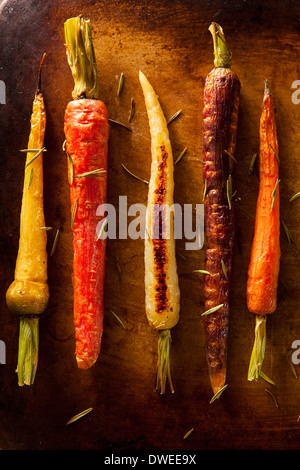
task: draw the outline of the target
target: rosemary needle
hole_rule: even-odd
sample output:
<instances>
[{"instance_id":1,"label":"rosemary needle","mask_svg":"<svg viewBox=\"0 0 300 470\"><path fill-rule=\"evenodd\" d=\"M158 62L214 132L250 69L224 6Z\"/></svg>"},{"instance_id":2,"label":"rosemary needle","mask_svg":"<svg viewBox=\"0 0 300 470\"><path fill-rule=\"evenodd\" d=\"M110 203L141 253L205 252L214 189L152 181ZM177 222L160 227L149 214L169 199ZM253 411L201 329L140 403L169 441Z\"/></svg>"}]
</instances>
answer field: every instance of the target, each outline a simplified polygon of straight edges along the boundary
<instances>
[{"instance_id":1,"label":"rosemary needle","mask_svg":"<svg viewBox=\"0 0 300 470\"><path fill-rule=\"evenodd\" d=\"M221 262L222 270L226 279L228 278L227 276L227 272L225 264L223 259L221 259Z\"/></svg>"},{"instance_id":2,"label":"rosemary needle","mask_svg":"<svg viewBox=\"0 0 300 470\"><path fill-rule=\"evenodd\" d=\"M108 121L112 123L122 127L126 129L131 132L132 132L132 129L128 126L116 120L110 119L109 117Z\"/></svg>"},{"instance_id":3,"label":"rosemary needle","mask_svg":"<svg viewBox=\"0 0 300 470\"><path fill-rule=\"evenodd\" d=\"M184 440L188 438L194 430L193 426L184 436L183 438Z\"/></svg>"},{"instance_id":4,"label":"rosemary needle","mask_svg":"<svg viewBox=\"0 0 300 470\"><path fill-rule=\"evenodd\" d=\"M224 304L219 304L221 305L218 305L202 313L202 317L203 316L213 313L223 307Z\"/></svg>"},{"instance_id":5,"label":"rosemary needle","mask_svg":"<svg viewBox=\"0 0 300 470\"><path fill-rule=\"evenodd\" d=\"M228 386L228 384L226 384L217 392L216 393L212 398L209 403L211 404L212 403L218 398L220 397L220 396Z\"/></svg>"},{"instance_id":6,"label":"rosemary needle","mask_svg":"<svg viewBox=\"0 0 300 470\"><path fill-rule=\"evenodd\" d=\"M122 92L124 84L124 73L122 72L120 76L118 88L117 94L118 98Z\"/></svg>"},{"instance_id":7,"label":"rosemary needle","mask_svg":"<svg viewBox=\"0 0 300 470\"><path fill-rule=\"evenodd\" d=\"M129 124L130 123L134 116L135 112L135 102L133 98L131 98L131 104L128 120Z\"/></svg>"},{"instance_id":8,"label":"rosemary needle","mask_svg":"<svg viewBox=\"0 0 300 470\"><path fill-rule=\"evenodd\" d=\"M210 273L210 272L206 270L199 269L197 270L193 270L193 272L196 272L209 275Z\"/></svg>"},{"instance_id":9,"label":"rosemary needle","mask_svg":"<svg viewBox=\"0 0 300 470\"><path fill-rule=\"evenodd\" d=\"M276 407L279 408L278 402L277 401L274 395L270 390L266 389L264 390L272 397Z\"/></svg>"},{"instance_id":10,"label":"rosemary needle","mask_svg":"<svg viewBox=\"0 0 300 470\"><path fill-rule=\"evenodd\" d=\"M76 198L74 205L72 214L71 225L72 230L74 227L75 216L76 216L78 202Z\"/></svg>"},{"instance_id":11,"label":"rosemary needle","mask_svg":"<svg viewBox=\"0 0 300 470\"><path fill-rule=\"evenodd\" d=\"M68 160L69 160L70 176L70 185L74 184L73 183L74 173L73 161L71 156L67 151Z\"/></svg>"},{"instance_id":12,"label":"rosemary needle","mask_svg":"<svg viewBox=\"0 0 300 470\"><path fill-rule=\"evenodd\" d=\"M60 229L57 229L54 240L50 254L50 256L54 256L53 255L56 249L58 241L59 233L60 233Z\"/></svg>"},{"instance_id":13,"label":"rosemary needle","mask_svg":"<svg viewBox=\"0 0 300 470\"><path fill-rule=\"evenodd\" d=\"M68 420L66 424L68 425L74 422L91 412L93 408L91 408L93 407L89 408L79 413L74 416L69 420Z\"/></svg>"},{"instance_id":14,"label":"rosemary needle","mask_svg":"<svg viewBox=\"0 0 300 470\"><path fill-rule=\"evenodd\" d=\"M182 110L181 109L179 110L174 114L173 115L168 121L167 124L168 125L172 122L181 114Z\"/></svg>"},{"instance_id":15,"label":"rosemary needle","mask_svg":"<svg viewBox=\"0 0 300 470\"><path fill-rule=\"evenodd\" d=\"M299 192L295 194L289 199L289 202L291 202L299 197L300 197L300 192Z\"/></svg>"},{"instance_id":16,"label":"rosemary needle","mask_svg":"<svg viewBox=\"0 0 300 470\"><path fill-rule=\"evenodd\" d=\"M180 154L176 160L175 163L175 165L180 161L185 154L187 150L187 148L184 148L184 149Z\"/></svg>"},{"instance_id":17,"label":"rosemary needle","mask_svg":"<svg viewBox=\"0 0 300 470\"><path fill-rule=\"evenodd\" d=\"M133 173L129 170L128 169L124 164L121 164L122 166L130 175L143 182L146 184L149 184L148 181L145 180L139 177Z\"/></svg>"},{"instance_id":18,"label":"rosemary needle","mask_svg":"<svg viewBox=\"0 0 300 470\"><path fill-rule=\"evenodd\" d=\"M33 156L26 165L25 167L27 168L32 162L36 160L40 154L46 150L44 146L43 148L38 150L36 154L36 155ZM29 152L33 151L37 151L35 150L28 150Z\"/></svg>"}]
</instances>

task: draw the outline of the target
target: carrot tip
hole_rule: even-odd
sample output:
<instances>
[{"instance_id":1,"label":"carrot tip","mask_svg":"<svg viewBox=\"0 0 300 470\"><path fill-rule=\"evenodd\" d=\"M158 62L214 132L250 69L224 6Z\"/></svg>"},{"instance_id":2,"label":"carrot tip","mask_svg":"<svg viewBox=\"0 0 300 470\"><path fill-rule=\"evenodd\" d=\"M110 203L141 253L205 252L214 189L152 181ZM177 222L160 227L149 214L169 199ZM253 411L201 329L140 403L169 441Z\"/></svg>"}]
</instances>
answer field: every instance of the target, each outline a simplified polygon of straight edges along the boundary
<instances>
[{"instance_id":1,"label":"carrot tip","mask_svg":"<svg viewBox=\"0 0 300 470\"><path fill-rule=\"evenodd\" d=\"M212 390L214 394L214 397L218 398L220 391L224 388L225 384L226 376L226 368L224 368L215 373L210 373L210 381Z\"/></svg>"},{"instance_id":2,"label":"carrot tip","mask_svg":"<svg viewBox=\"0 0 300 470\"><path fill-rule=\"evenodd\" d=\"M95 364L96 360L97 359L89 358L84 359L76 358L76 360L78 368L83 369L81 370L86 370L90 368Z\"/></svg>"}]
</instances>

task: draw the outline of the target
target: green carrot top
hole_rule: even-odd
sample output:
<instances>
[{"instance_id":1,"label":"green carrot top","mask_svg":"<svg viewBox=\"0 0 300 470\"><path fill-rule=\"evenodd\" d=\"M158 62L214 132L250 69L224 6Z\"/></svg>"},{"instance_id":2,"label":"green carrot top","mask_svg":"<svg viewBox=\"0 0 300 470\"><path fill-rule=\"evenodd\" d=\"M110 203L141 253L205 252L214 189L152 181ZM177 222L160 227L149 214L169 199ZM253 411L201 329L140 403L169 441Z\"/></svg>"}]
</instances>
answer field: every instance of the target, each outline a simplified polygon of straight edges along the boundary
<instances>
[{"instance_id":1,"label":"green carrot top","mask_svg":"<svg viewBox=\"0 0 300 470\"><path fill-rule=\"evenodd\" d=\"M67 58L74 80L74 88L72 94L73 99L86 98L99 98L99 90L97 68L95 53L93 45L91 28L89 20L85 20L80 16L78 16L67 20L64 24L65 40Z\"/></svg>"},{"instance_id":2,"label":"green carrot top","mask_svg":"<svg viewBox=\"0 0 300 470\"><path fill-rule=\"evenodd\" d=\"M231 64L231 52L228 47L226 43L225 38L222 27L216 23L213 22L210 26L209 29L212 35L213 40L214 54L215 60L214 58L214 63L215 67L230 68Z\"/></svg>"}]
</instances>

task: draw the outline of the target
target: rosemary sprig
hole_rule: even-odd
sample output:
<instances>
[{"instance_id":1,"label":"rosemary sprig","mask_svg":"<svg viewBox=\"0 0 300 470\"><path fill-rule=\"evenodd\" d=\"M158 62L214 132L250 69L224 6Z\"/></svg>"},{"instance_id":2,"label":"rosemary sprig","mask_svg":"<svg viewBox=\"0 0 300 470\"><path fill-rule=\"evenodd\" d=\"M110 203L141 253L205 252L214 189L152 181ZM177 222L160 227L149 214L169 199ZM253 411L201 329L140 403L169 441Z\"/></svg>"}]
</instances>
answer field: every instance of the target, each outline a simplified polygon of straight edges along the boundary
<instances>
[{"instance_id":1,"label":"rosemary sprig","mask_svg":"<svg viewBox=\"0 0 300 470\"><path fill-rule=\"evenodd\" d=\"M184 148L183 150L178 157L175 162L175 165L180 161L185 154L187 150L187 148Z\"/></svg>"},{"instance_id":2,"label":"rosemary sprig","mask_svg":"<svg viewBox=\"0 0 300 470\"><path fill-rule=\"evenodd\" d=\"M289 201L290 202L291 202L300 197L300 192L298 192L292 196Z\"/></svg>"},{"instance_id":3,"label":"rosemary sprig","mask_svg":"<svg viewBox=\"0 0 300 470\"><path fill-rule=\"evenodd\" d=\"M56 249L58 241L59 233L60 233L60 229L57 229L53 243L52 248L50 254L50 256L54 256L53 255Z\"/></svg>"},{"instance_id":4,"label":"rosemary sprig","mask_svg":"<svg viewBox=\"0 0 300 470\"><path fill-rule=\"evenodd\" d=\"M270 148L272 149L276 156L277 157L278 165L280 164L279 156L277 152L275 150L271 144L269 144Z\"/></svg>"},{"instance_id":5,"label":"rosemary sprig","mask_svg":"<svg viewBox=\"0 0 300 470\"><path fill-rule=\"evenodd\" d=\"M298 375L295 367L290 357L289 356L288 362L289 360L290 367L293 374L296 379L298 379Z\"/></svg>"},{"instance_id":6,"label":"rosemary sprig","mask_svg":"<svg viewBox=\"0 0 300 470\"><path fill-rule=\"evenodd\" d=\"M296 244L295 243L292 236L290 231L287 226L283 220L281 220L281 222L283 226L285 233L287 237L288 241L290 244L292 243Z\"/></svg>"},{"instance_id":7,"label":"rosemary sprig","mask_svg":"<svg viewBox=\"0 0 300 470\"><path fill-rule=\"evenodd\" d=\"M184 436L183 438L184 440L188 438L194 430L193 426Z\"/></svg>"},{"instance_id":8,"label":"rosemary sprig","mask_svg":"<svg viewBox=\"0 0 300 470\"><path fill-rule=\"evenodd\" d=\"M205 179L204 187L203 196L203 201L205 201L206 194L207 190L207 180Z\"/></svg>"},{"instance_id":9,"label":"rosemary sprig","mask_svg":"<svg viewBox=\"0 0 300 470\"><path fill-rule=\"evenodd\" d=\"M119 316L109 307L106 308L110 311L110 312L118 321L122 326L125 330L125 326L123 322Z\"/></svg>"},{"instance_id":10,"label":"rosemary sprig","mask_svg":"<svg viewBox=\"0 0 300 470\"><path fill-rule=\"evenodd\" d=\"M78 175L74 175L74 178L94 177L103 177L103 174L106 173L106 170L99 168L101 169L97 169L86 172L83 173Z\"/></svg>"},{"instance_id":11,"label":"rosemary sprig","mask_svg":"<svg viewBox=\"0 0 300 470\"><path fill-rule=\"evenodd\" d=\"M78 202L76 198L74 205L72 214L71 225L72 230L74 227L75 216L76 216Z\"/></svg>"},{"instance_id":12,"label":"rosemary sprig","mask_svg":"<svg viewBox=\"0 0 300 470\"><path fill-rule=\"evenodd\" d=\"M212 398L209 403L211 404L212 403L217 399L220 397L220 396L228 386L228 384L225 384L219 391L215 393L215 394Z\"/></svg>"},{"instance_id":13,"label":"rosemary sprig","mask_svg":"<svg viewBox=\"0 0 300 470\"><path fill-rule=\"evenodd\" d=\"M233 161L237 163L237 160L236 159L229 151L225 150L224 151Z\"/></svg>"},{"instance_id":14,"label":"rosemary sprig","mask_svg":"<svg viewBox=\"0 0 300 470\"><path fill-rule=\"evenodd\" d=\"M130 123L134 116L135 112L135 102L133 98L131 98L131 105L129 114L128 118L128 122Z\"/></svg>"},{"instance_id":15,"label":"rosemary sprig","mask_svg":"<svg viewBox=\"0 0 300 470\"><path fill-rule=\"evenodd\" d=\"M264 380L269 383L273 385L275 385L275 384L265 373L264 374L262 370L260 370L259 376Z\"/></svg>"},{"instance_id":16,"label":"rosemary sprig","mask_svg":"<svg viewBox=\"0 0 300 470\"><path fill-rule=\"evenodd\" d=\"M249 176L252 172L256 161L257 155L257 153L254 153L251 159L248 170L248 171Z\"/></svg>"},{"instance_id":17,"label":"rosemary sprig","mask_svg":"<svg viewBox=\"0 0 300 470\"><path fill-rule=\"evenodd\" d=\"M199 269L197 270L193 270L193 272L195 272L205 274L210 275L210 272L206 270L203 270Z\"/></svg>"},{"instance_id":18,"label":"rosemary sprig","mask_svg":"<svg viewBox=\"0 0 300 470\"><path fill-rule=\"evenodd\" d=\"M106 218L104 218L102 223L101 226L99 233L96 240L97 241L101 239L102 239L102 243L104 242L104 238L102 238L102 235L105 233L108 222Z\"/></svg>"},{"instance_id":19,"label":"rosemary sprig","mask_svg":"<svg viewBox=\"0 0 300 470\"><path fill-rule=\"evenodd\" d=\"M28 149L28 152L37 152L35 156L34 154L34 158L33 156L26 165L25 168L26 168L34 161L39 157L40 154L47 150L45 148L44 146L42 149L34 150Z\"/></svg>"},{"instance_id":20,"label":"rosemary sprig","mask_svg":"<svg viewBox=\"0 0 300 470\"><path fill-rule=\"evenodd\" d=\"M204 316L208 315L217 311L222 308L224 304L220 304L202 313L201 315Z\"/></svg>"},{"instance_id":21,"label":"rosemary sprig","mask_svg":"<svg viewBox=\"0 0 300 470\"><path fill-rule=\"evenodd\" d=\"M68 420L66 424L68 425L74 422L91 412L94 409L91 407L79 413L74 416L69 420Z\"/></svg>"},{"instance_id":22,"label":"rosemary sprig","mask_svg":"<svg viewBox=\"0 0 300 470\"><path fill-rule=\"evenodd\" d=\"M122 272L120 264L118 258L116 258L115 262L118 275L120 282L122 279Z\"/></svg>"},{"instance_id":23,"label":"rosemary sprig","mask_svg":"<svg viewBox=\"0 0 300 470\"><path fill-rule=\"evenodd\" d=\"M221 262L222 270L226 279L228 279L226 267L223 259L221 259Z\"/></svg>"},{"instance_id":24,"label":"rosemary sprig","mask_svg":"<svg viewBox=\"0 0 300 470\"><path fill-rule=\"evenodd\" d=\"M121 164L124 169L132 176L137 179L145 183L145 184L149 184L149 182L139 177L133 173L123 164Z\"/></svg>"},{"instance_id":25,"label":"rosemary sprig","mask_svg":"<svg viewBox=\"0 0 300 470\"><path fill-rule=\"evenodd\" d=\"M279 408L278 402L277 401L274 395L270 390L266 389L265 390L272 398L274 402L276 407Z\"/></svg>"},{"instance_id":26,"label":"rosemary sprig","mask_svg":"<svg viewBox=\"0 0 300 470\"><path fill-rule=\"evenodd\" d=\"M31 185L33 177L33 168L31 168L30 174L29 181L27 189L29 189Z\"/></svg>"},{"instance_id":27,"label":"rosemary sprig","mask_svg":"<svg viewBox=\"0 0 300 470\"><path fill-rule=\"evenodd\" d=\"M74 173L73 161L71 156L68 151L67 154L69 162L70 174L70 185L74 184L73 183Z\"/></svg>"},{"instance_id":28,"label":"rosemary sprig","mask_svg":"<svg viewBox=\"0 0 300 470\"><path fill-rule=\"evenodd\" d=\"M122 127L126 129L131 132L132 132L132 129L128 126L120 122L109 118L108 121L112 123Z\"/></svg>"},{"instance_id":29,"label":"rosemary sprig","mask_svg":"<svg viewBox=\"0 0 300 470\"><path fill-rule=\"evenodd\" d=\"M44 149L21 149L20 152L29 153L33 153L41 151L39 150L43 150ZM45 147L44 150L44 151L46 151Z\"/></svg>"},{"instance_id":30,"label":"rosemary sprig","mask_svg":"<svg viewBox=\"0 0 300 470\"><path fill-rule=\"evenodd\" d=\"M277 187L280 181L281 180L277 179L276 183L272 192L272 198L271 211L273 210L275 202L276 197L276 193Z\"/></svg>"},{"instance_id":31,"label":"rosemary sprig","mask_svg":"<svg viewBox=\"0 0 300 470\"><path fill-rule=\"evenodd\" d=\"M173 115L168 121L167 124L168 125L172 122L181 114L182 110L181 109L179 110L175 113Z\"/></svg>"},{"instance_id":32,"label":"rosemary sprig","mask_svg":"<svg viewBox=\"0 0 300 470\"><path fill-rule=\"evenodd\" d=\"M118 87L117 94L118 98L121 94L123 89L124 83L124 73L122 72L120 76Z\"/></svg>"},{"instance_id":33,"label":"rosemary sprig","mask_svg":"<svg viewBox=\"0 0 300 470\"><path fill-rule=\"evenodd\" d=\"M229 209L231 210L232 205L231 204L232 196L233 198L232 191L232 182L231 175L229 175L227 182L227 197Z\"/></svg>"}]
</instances>

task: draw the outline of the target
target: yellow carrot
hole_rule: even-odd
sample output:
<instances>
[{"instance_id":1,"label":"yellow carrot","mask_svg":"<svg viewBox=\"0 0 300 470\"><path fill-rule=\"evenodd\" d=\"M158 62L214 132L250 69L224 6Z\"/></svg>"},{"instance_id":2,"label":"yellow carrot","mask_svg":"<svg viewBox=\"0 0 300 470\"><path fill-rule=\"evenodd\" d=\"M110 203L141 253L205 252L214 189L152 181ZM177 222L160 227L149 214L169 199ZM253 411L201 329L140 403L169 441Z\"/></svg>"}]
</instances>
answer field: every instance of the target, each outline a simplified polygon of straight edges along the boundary
<instances>
[{"instance_id":1,"label":"yellow carrot","mask_svg":"<svg viewBox=\"0 0 300 470\"><path fill-rule=\"evenodd\" d=\"M156 388L164 394L167 376L172 392L174 391L170 372L170 355L171 335L170 331L177 323L179 319L180 303L180 298L175 251L174 228L173 214L171 210L173 203L174 182L173 173L174 169L173 158L167 123L156 94L144 74L140 70L139 77L143 92L148 116L151 140L151 152L152 158L146 216L146 230L144 259L145 265L145 298L146 314L149 324L159 332L157 378Z\"/></svg>"},{"instance_id":2,"label":"yellow carrot","mask_svg":"<svg viewBox=\"0 0 300 470\"><path fill-rule=\"evenodd\" d=\"M20 221L20 229L19 246L14 276L14 280L8 289L6 295L6 300L9 310L20 317L18 364L17 370L19 386L33 384L35 378L38 360L39 334L38 324L40 315L46 308L49 298L49 288L47 282L47 254L46 250L47 238L47 233L44 229L45 223L43 200L43 160L44 138L46 123L46 115L43 97L40 87L40 73L39 76L39 85L34 98L31 119L31 127L26 158Z\"/></svg>"}]
</instances>

